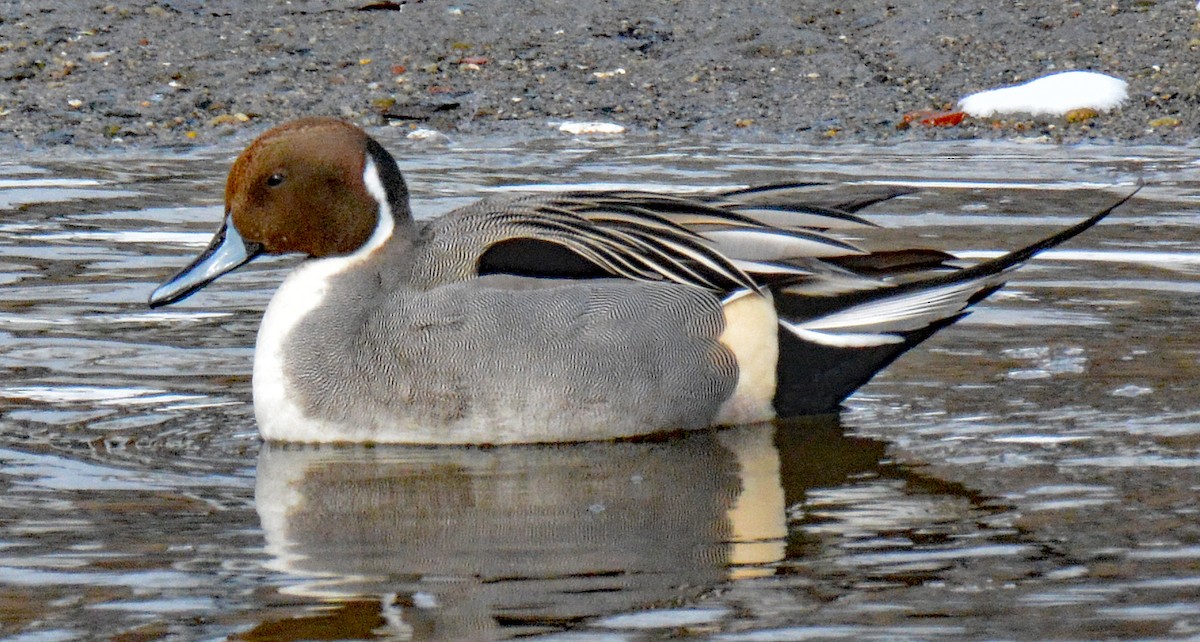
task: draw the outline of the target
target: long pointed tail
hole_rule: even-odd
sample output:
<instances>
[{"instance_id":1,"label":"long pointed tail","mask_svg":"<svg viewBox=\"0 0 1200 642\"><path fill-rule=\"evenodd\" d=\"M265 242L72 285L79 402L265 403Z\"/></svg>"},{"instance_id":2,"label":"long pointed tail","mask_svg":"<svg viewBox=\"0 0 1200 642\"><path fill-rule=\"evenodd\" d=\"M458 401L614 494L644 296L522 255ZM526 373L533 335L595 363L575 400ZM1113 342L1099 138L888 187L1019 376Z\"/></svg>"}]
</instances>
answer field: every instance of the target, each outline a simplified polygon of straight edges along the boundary
<instances>
[{"instance_id":1,"label":"long pointed tail","mask_svg":"<svg viewBox=\"0 0 1200 642\"><path fill-rule=\"evenodd\" d=\"M969 308L1002 287L1007 274L1039 253L1062 244L1089 229L1132 198L1142 187L1140 182L1134 190L1101 211L1064 230L1007 254L966 268L889 287L851 291L831 297L820 297L819 306L806 305L805 296L788 297L785 289L778 301L780 309L778 388L774 404L780 417L833 412L843 399L902 354L969 313Z\"/></svg>"}]
</instances>

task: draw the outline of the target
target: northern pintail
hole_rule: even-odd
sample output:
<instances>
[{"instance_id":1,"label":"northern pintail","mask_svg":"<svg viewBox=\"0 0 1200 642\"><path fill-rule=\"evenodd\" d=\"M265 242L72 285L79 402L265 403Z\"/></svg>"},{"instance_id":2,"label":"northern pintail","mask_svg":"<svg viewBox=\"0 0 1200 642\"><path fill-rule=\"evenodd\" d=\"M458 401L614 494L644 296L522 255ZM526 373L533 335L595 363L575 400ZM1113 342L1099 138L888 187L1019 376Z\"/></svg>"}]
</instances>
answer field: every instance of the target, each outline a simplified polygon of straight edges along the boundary
<instances>
[{"instance_id":1,"label":"northern pintail","mask_svg":"<svg viewBox=\"0 0 1200 642\"><path fill-rule=\"evenodd\" d=\"M490 197L430 221L414 221L404 180L392 155L361 129L336 119L318 118L290 122L263 133L236 160L227 179L225 218L208 249L150 296L151 307L171 304L262 254L299 253L307 257L284 281L267 307L258 335L253 376L254 403L260 433L268 441L486 444L599 440L836 411L843 399L904 352L965 315L968 308L1002 286L1006 273L1039 252L1079 235L1129 198L1028 247L964 269L949 266L950 254L924 250L869 252L831 234L832 229L873 226L854 212L895 193L827 208L796 203L797 185L778 185L690 197L637 191L574 191Z\"/></svg>"}]
</instances>

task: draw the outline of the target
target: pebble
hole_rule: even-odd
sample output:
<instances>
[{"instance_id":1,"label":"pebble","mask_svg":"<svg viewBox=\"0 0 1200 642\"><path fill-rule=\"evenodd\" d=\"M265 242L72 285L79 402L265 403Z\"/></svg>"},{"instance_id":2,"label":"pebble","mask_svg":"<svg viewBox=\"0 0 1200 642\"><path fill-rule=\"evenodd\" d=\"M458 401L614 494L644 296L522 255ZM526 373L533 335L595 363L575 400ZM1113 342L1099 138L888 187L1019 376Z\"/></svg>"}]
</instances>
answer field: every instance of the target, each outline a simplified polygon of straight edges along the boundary
<instances>
[{"instance_id":1,"label":"pebble","mask_svg":"<svg viewBox=\"0 0 1200 642\"><path fill-rule=\"evenodd\" d=\"M1178 118L1169 116L1154 119L1149 122L1149 126L1154 129L1166 128L1171 127L1176 127L1180 125L1182 121Z\"/></svg>"},{"instance_id":2,"label":"pebble","mask_svg":"<svg viewBox=\"0 0 1200 642\"><path fill-rule=\"evenodd\" d=\"M1088 108L1080 108L1067 111L1064 115L1065 119L1069 122L1073 123L1078 122L1083 122L1098 117L1099 113L1096 109Z\"/></svg>"},{"instance_id":3,"label":"pebble","mask_svg":"<svg viewBox=\"0 0 1200 642\"><path fill-rule=\"evenodd\" d=\"M623 68L618 68L611 71L603 71L593 72L593 76L600 79L610 79L617 76L627 74L626 70Z\"/></svg>"},{"instance_id":4,"label":"pebble","mask_svg":"<svg viewBox=\"0 0 1200 642\"><path fill-rule=\"evenodd\" d=\"M406 135L406 139L425 143L436 144L446 144L450 142L449 137L443 133L433 129L423 128L419 128L412 131Z\"/></svg>"}]
</instances>

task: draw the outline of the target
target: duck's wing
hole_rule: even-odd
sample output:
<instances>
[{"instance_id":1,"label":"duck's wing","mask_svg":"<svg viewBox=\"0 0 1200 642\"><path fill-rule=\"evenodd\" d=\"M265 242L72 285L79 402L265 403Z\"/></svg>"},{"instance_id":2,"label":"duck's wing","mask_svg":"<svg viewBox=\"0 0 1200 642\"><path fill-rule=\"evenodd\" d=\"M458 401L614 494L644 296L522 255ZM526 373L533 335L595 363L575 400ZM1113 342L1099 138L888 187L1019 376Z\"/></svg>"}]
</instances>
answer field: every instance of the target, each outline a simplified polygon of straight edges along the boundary
<instances>
[{"instance_id":1,"label":"duck's wing","mask_svg":"<svg viewBox=\"0 0 1200 642\"><path fill-rule=\"evenodd\" d=\"M783 329L802 340L842 348L902 344L910 334L950 321L1002 285L1007 273L1037 253L1071 239L1101 220L1134 194L1071 227L1014 252L968 268L953 268L951 255L934 250L906 249L870 252L830 233L830 229L873 225L850 212L824 205L811 206L794 199L808 185L780 185L695 197L634 191L568 192L486 200L448 216L438 237L457 249L440 248L440 256L467 257L464 278L500 274L552 278L623 278L646 282L672 282L701 288L723 297L743 289L773 293ZM771 214L795 213L803 224L782 225L763 222L765 203L771 203ZM872 197L876 202L905 192L895 191Z\"/></svg>"},{"instance_id":2,"label":"duck's wing","mask_svg":"<svg viewBox=\"0 0 1200 642\"><path fill-rule=\"evenodd\" d=\"M818 279L825 275L845 276L858 273L828 260L871 256L866 250L828 231L875 226L852 212L825 205L809 205L794 199L795 185L784 185L695 197L635 191L580 191L488 199L452 213L437 224L435 236L439 253L473 260L464 277L499 273L549 278L621 277L639 281L665 281L696 286L721 295L744 289L760 290L784 283ZM786 224L768 223L767 217Z\"/></svg>"}]
</instances>

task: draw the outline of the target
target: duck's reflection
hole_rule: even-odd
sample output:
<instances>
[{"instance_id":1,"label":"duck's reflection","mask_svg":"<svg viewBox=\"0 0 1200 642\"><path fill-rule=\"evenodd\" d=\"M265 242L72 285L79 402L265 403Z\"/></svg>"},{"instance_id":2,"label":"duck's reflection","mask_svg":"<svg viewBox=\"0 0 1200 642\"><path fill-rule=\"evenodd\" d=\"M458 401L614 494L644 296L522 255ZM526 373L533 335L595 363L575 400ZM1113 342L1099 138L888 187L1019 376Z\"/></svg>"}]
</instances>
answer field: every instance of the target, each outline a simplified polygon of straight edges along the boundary
<instances>
[{"instance_id":1,"label":"duck's reflection","mask_svg":"<svg viewBox=\"0 0 1200 642\"><path fill-rule=\"evenodd\" d=\"M363 596L380 596L378 616L390 627L421 638L452 639L492 638L590 617L692 599L731 577L769 574L787 552L786 506L801 500L807 487L840 483L853 474L875 469L884 449L880 442L845 437L835 419L780 426L763 425L682 435L659 441L492 448L318 448L266 445L259 459L256 501L275 569L304 577L288 590L360 606ZM280 622L271 623L274 639L280 639Z\"/></svg>"}]
</instances>

